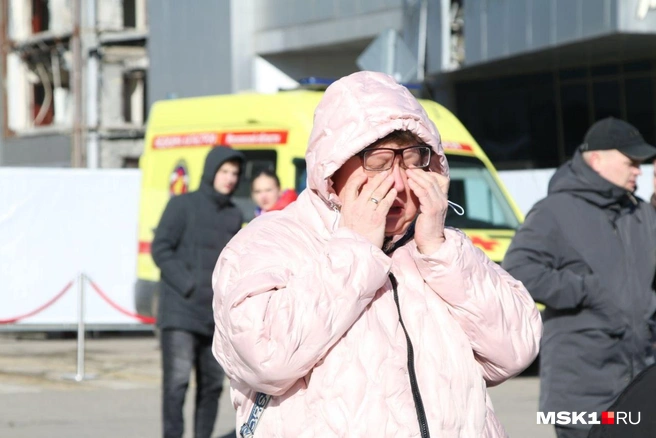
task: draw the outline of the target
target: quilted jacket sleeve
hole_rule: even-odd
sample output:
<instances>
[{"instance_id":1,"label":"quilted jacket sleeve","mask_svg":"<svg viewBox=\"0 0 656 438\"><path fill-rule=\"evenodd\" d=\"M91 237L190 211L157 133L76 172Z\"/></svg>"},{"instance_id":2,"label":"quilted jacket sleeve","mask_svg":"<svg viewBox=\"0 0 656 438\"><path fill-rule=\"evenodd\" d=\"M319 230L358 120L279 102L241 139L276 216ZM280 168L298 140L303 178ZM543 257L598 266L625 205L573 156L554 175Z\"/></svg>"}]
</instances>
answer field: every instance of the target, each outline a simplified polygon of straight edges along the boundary
<instances>
[{"instance_id":1,"label":"quilted jacket sleeve","mask_svg":"<svg viewBox=\"0 0 656 438\"><path fill-rule=\"evenodd\" d=\"M445 229L446 241L436 253L425 256L414 250L417 267L428 286L445 301L451 314L458 322L469 338L471 346L477 359L482 366L484 377L490 386L500 383L525 369L537 357L542 330L541 317L532 298L522 284L493 262L462 233L458 230Z\"/></svg>"},{"instance_id":2,"label":"quilted jacket sleeve","mask_svg":"<svg viewBox=\"0 0 656 438\"><path fill-rule=\"evenodd\" d=\"M276 396L283 394L299 379L306 376L353 324L373 299L376 292L387 280L387 274L391 267L391 259L361 236L347 229L338 229L326 244L322 253L312 257L295 243L286 246L262 243L240 247L231 243L220 256L213 276L215 321L214 354L230 378L254 390ZM262 242L255 236L249 236L249 241ZM281 241L294 241L286 237Z\"/></svg>"}]
</instances>

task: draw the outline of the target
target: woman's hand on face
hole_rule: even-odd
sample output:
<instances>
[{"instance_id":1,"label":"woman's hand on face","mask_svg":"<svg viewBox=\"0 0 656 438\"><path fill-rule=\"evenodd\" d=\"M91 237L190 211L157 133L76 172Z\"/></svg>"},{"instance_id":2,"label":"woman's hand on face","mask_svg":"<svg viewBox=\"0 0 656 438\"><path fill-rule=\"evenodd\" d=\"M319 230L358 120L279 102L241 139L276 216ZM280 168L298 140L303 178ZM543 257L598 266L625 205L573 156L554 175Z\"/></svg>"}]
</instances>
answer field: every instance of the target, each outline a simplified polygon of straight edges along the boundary
<instances>
[{"instance_id":1,"label":"woman's hand on face","mask_svg":"<svg viewBox=\"0 0 656 438\"><path fill-rule=\"evenodd\" d=\"M352 179L345 184L341 211L340 226L348 228L368 239L371 243L379 248L383 245L387 215L398 192L393 188L394 178L388 171L383 171L370 178L365 175Z\"/></svg>"},{"instance_id":2,"label":"woman's hand on face","mask_svg":"<svg viewBox=\"0 0 656 438\"><path fill-rule=\"evenodd\" d=\"M419 200L419 214L416 221L414 238L420 253L425 254L431 254L438 250L445 240L444 233L444 226L448 205L447 195L449 186L449 179L436 172L427 172L422 169L408 169L406 172L410 188Z\"/></svg>"}]
</instances>

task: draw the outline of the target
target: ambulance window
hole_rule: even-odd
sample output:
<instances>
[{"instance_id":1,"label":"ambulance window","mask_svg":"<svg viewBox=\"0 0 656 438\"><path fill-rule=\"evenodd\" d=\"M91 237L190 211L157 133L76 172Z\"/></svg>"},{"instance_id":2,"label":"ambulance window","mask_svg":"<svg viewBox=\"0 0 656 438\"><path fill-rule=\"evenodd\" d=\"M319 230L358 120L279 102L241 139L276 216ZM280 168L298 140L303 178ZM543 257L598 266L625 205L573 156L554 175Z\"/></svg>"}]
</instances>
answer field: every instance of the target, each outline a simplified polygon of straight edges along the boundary
<instances>
[{"instance_id":1,"label":"ambulance window","mask_svg":"<svg viewBox=\"0 0 656 438\"><path fill-rule=\"evenodd\" d=\"M305 160L301 158L294 158L293 162L295 169L295 190L299 195L306 187L307 177L307 173L306 164Z\"/></svg>"},{"instance_id":2,"label":"ambulance window","mask_svg":"<svg viewBox=\"0 0 656 438\"><path fill-rule=\"evenodd\" d=\"M261 171L267 169L275 172L277 155L276 151L268 150L240 150L246 156L246 162L242 174L239 186L234 196L239 197L250 197L250 186L254 176Z\"/></svg>"},{"instance_id":3,"label":"ambulance window","mask_svg":"<svg viewBox=\"0 0 656 438\"><path fill-rule=\"evenodd\" d=\"M479 159L457 156L448 156L451 180L449 191L449 199L463 207L465 211L464 216L458 216L450 209L447 214L446 225L466 229L515 229L519 224L518 220L500 188L484 164Z\"/></svg>"},{"instance_id":4,"label":"ambulance window","mask_svg":"<svg viewBox=\"0 0 656 438\"><path fill-rule=\"evenodd\" d=\"M240 207L244 215L245 221L250 221L254 216L255 204L252 202L250 194L252 178L262 170L267 169L276 172L277 152L274 150L242 150L240 151L246 156L246 162L241 177L240 183L233 196L234 203Z\"/></svg>"}]
</instances>

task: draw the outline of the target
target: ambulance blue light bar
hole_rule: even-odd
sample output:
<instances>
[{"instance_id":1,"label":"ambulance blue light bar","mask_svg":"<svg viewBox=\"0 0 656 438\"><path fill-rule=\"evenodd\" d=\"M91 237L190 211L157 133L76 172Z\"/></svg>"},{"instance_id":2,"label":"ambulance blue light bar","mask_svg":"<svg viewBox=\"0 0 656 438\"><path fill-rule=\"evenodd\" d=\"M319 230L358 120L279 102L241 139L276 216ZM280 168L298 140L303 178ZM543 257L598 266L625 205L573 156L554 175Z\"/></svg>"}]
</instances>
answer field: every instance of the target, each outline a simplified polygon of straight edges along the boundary
<instances>
[{"instance_id":1,"label":"ambulance blue light bar","mask_svg":"<svg viewBox=\"0 0 656 438\"><path fill-rule=\"evenodd\" d=\"M314 88L327 87L337 80L336 79L330 78L316 77L312 76L312 77L303 78L298 81L301 88ZM403 85L410 90L420 90L422 84L418 83L404 83L400 84Z\"/></svg>"}]
</instances>

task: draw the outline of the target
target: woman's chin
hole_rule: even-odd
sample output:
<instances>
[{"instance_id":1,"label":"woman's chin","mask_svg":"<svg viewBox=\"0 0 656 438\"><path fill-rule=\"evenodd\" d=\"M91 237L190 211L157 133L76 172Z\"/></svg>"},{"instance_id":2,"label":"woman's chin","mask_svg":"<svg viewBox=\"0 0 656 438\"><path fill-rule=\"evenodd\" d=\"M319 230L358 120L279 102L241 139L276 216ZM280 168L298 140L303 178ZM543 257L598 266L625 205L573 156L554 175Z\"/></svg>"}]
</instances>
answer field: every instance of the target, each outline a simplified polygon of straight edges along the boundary
<instances>
[{"instance_id":1,"label":"woman's chin","mask_svg":"<svg viewBox=\"0 0 656 438\"><path fill-rule=\"evenodd\" d=\"M396 236L405 234L411 223L411 221L406 221L399 217L388 217L387 218L385 230L385 236L389 237L390 236Z\"/></svg>"}]
</instances>

